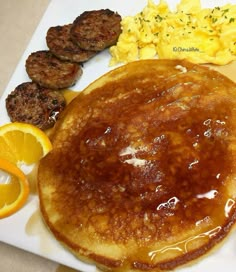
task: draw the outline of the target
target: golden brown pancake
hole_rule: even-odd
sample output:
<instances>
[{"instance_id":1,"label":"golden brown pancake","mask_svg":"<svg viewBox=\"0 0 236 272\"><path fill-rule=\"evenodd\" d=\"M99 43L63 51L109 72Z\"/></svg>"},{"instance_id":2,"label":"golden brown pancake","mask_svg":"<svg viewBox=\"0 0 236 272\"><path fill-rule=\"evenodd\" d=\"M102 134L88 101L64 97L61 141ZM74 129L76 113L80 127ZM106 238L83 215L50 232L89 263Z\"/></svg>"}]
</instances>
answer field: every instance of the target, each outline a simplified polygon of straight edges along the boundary
<instances>
[{"instance_id":1,"label":"golden brown pancake","mask_svg":"<svg viewBox=\"0 0 236 272\"><path fill-rule=\"evenodd\" d=\"M207 253L229 233L236 219L236 163L235 133L236 129L236 84L216 71L186 61L174 60L145 60L135 62L119 67L95 81L73 100L57 123L52 136L53 150L40 162L38 174L40 205L45 222L56 237L80 259L93 263L105 271L160 271L172 269L189 262Z\"/></svg>"}]
</instances>

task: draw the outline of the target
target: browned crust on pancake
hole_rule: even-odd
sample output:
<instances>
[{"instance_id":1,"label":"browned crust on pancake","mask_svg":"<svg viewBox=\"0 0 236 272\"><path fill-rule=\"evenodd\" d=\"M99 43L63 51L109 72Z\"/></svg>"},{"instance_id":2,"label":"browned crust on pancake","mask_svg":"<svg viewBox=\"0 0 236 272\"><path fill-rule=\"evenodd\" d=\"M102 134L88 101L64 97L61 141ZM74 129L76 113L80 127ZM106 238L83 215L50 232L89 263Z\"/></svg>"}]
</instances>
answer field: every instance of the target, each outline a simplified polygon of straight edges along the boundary
<instances>
[{"instance_id":1,"label":"browned crust on pancake","mask_svg":"<svg viewBox=\"0 0 236 272\"><path fill-rule=\"evenodd\" d=\"M86 88L67 108L56 125L52 138L54 149L39 164L39 193L41 209L45 220L58 240L66 244L76 256L89 261L108 271L154 271L169 270L193 260L209 251L227 235L236 219L235 196L236 189L234 182L236 168L235 161L236 155L234 150L236 125L235 83L215 71L184 61L151 60L135 62L112 71ZM166 249L174 245L180 248L177 252ZM231 206L229 213L225 216L225 208ZM135 153L138 161L132 160ZM133 163L140 163L136 167Z\"/></svg>"}]
</instances>

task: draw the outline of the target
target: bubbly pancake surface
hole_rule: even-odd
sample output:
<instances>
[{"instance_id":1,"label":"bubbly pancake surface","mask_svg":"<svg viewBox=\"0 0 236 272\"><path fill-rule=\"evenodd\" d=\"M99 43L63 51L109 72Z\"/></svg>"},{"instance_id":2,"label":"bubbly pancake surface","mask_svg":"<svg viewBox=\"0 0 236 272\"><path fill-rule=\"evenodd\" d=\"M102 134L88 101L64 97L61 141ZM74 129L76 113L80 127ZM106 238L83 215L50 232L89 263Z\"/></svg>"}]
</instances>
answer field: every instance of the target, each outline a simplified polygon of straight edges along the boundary
<instances>
[{"instance_id":1,"label":"bubbly pancake surface","mask_svg":"<svg viewBox=\"0 0 236 272\"><path fill-rule=\"evenodd\" d=\"M45 221L57 239L61 241L81 259L97 264L100 268L110 271L155 271L171 269L195 259L207 252L224 238L236 220L235 149L235 117L236 105L235 100L236 84L217 72L185 61L163 60L145 60L131 63L113 70L88 86L67 108L55 127L52 137L53 151L40 161L38 175L40 204Z\"/></svg>"}]
</instances>

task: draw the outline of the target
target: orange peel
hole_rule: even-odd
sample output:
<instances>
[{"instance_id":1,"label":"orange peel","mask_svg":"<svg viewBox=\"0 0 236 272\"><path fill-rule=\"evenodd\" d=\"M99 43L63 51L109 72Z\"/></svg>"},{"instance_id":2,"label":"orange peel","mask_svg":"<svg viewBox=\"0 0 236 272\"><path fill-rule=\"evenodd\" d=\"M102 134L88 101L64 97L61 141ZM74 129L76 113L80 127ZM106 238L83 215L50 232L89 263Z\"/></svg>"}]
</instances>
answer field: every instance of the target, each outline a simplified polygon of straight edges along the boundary
<instances>
[{"instance_id":1,"label":"orange peel","mask_svg":"<svg viewBox=\"0 0 236 272\"><path fill-rule=\"evenodd\" d=\"M24 205L27 200L29 193L29 184L26 176L17 166L10 162L2 158L0 158L0 169L2 170L11 176L11 180L14 176L16 178L19 184L19 192L15 199L13 201L5 201L0 207L0 218L3 218L11 215L17 211ZM5 186L7 186L10 184L1 184L0 182L0 199L1 201L1 196Z\"/></svg>"}]
</instances>

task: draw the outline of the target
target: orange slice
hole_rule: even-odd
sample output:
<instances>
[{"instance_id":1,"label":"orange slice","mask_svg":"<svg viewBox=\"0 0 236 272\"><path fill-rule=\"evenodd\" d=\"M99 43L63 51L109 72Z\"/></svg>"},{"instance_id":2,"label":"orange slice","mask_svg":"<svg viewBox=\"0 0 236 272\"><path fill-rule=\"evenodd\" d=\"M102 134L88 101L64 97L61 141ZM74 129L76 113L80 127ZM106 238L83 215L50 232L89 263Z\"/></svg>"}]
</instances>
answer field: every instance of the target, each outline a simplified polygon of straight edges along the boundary
<instances>
[{"instance_id":1,"label":"orange slice","mask_svg":"<svg viewBox=\"0 0 236 272\"><path fill-rule=\"evenodd\" d=\"M20 167L23 164L28 165L36 163L52 149L51 143L47 135L43 131L36 127L30 124L16 122L4 125L0 127L0 157L3 158Z\"/></svg>"},{"instance_id":2,"label":"orange slice","mask_svg":"<svg viewBox=\"0 0 236 272\"><path fill-rule=\"evenodd\" d=\"M28 197L29 193L29 185L26 177L24 173L16 166L12 163L4 159L0 158L0 218L6 217L14 213L20 209L25 203Z\"/></svg>"}]
</instances>

